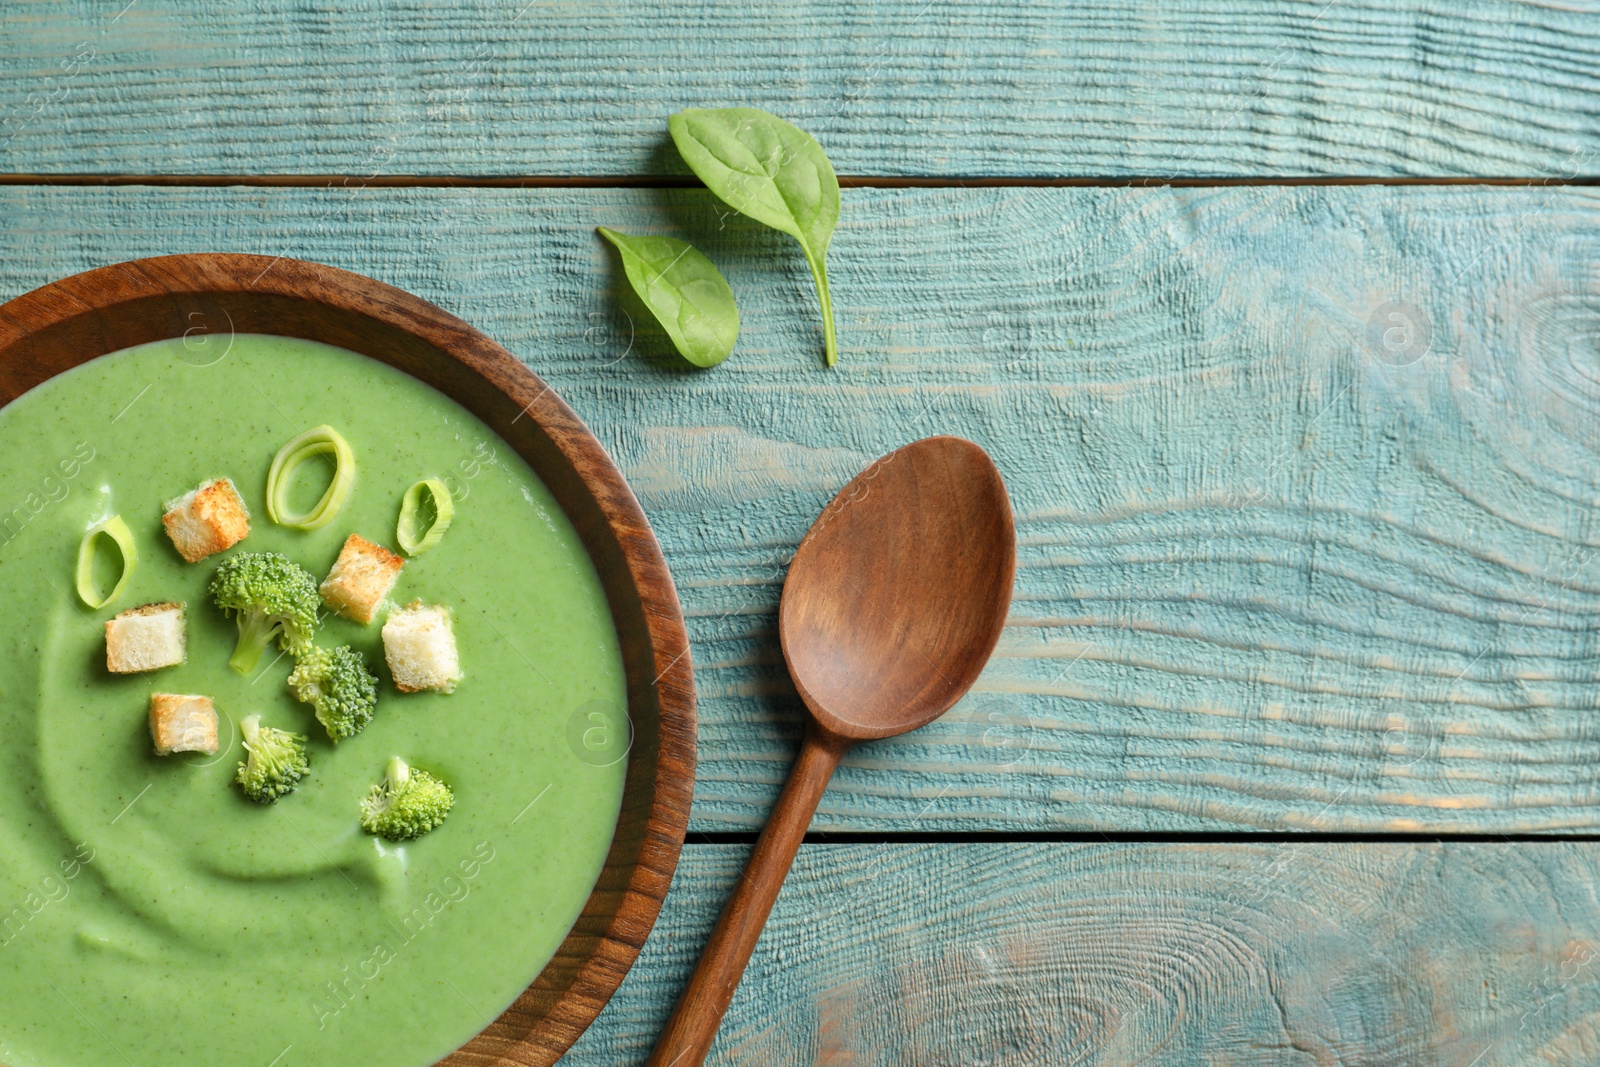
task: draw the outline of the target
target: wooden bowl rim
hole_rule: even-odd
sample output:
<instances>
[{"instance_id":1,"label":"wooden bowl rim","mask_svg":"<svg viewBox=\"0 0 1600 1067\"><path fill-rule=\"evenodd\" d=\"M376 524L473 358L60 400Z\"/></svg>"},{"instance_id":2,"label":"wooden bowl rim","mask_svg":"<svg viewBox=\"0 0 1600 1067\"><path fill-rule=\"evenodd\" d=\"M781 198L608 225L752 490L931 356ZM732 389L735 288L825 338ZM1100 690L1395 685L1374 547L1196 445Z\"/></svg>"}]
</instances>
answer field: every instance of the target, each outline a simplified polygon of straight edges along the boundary
<instances>
[{"instance_id":1,"label":"wooden bowl rim","mask_svg":"<svg viewBox=\"0 0 1600 1067\"><path fill-rule=\"evenodd\" d=\"M631 968L663 905L686 835L695 771L696 716L692 666L686 630L674 584L654 533L622 474L593 433L537 374L481 331L430 302L367 276L311 261L236 253L189 253L138 259L96 268L51 282L0 305L0 377L8 378L21 349L37 334L129 303L234 296L279 298L327 307L345 316L365 317L411 335L503 395L526 414L571 467L604 518L638 597L650 648L657 734L648 815L639 831L640 846L622 890L603 891L604 871L573 928L526 992L441 1065L550 1064L559 1059L601 1012ZM589 942L589 951L535 1018L528 1007L541 981L577 942ZM105 347L76 356L7 398L12 382L0 380L0 409L23 392L63 371L128 345L107 343ZM425 382L468 408L545 480L533 459L455 389ZM629 719L653 709L636 706L636 678L629 677ZM611 847L614 851L631 804L625 793ZM602 920L604 928L580 937L578 930L590 919ZM585 537L585 549L599 568L594 548ZM264 332L290 336L305 336L292 330ZM362 353L395 366L379 352ZM626 792L636 789L631 768Z\"/></svg>"}]
</instances>

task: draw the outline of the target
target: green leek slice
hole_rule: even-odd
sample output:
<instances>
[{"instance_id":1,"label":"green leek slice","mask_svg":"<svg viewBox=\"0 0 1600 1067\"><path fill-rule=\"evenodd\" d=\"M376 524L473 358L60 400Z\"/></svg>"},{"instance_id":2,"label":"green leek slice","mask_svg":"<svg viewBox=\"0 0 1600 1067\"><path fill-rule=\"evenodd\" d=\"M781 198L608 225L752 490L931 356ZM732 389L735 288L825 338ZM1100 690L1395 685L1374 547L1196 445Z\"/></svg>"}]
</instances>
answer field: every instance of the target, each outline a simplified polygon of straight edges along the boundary
<instances>
[{"instance_id":1,"label":"green leek slice","mask_svg":"<svg viewBox=\"0 0 1600 1067\"><path fill-rule=\"evenodd\" d=\"M322 425L306 431L287 442L276 455L269 470L267 488L267 511L272 521L290 528L309 531L325 526L341 511L348 498L354 482L355 464L353 453L344 438L330 426ZM288 508L287 497L294 474L302 463L317 455L333 455L335 467L332 480L317 503L305 514L295 514Z\"/></svg>"},{"instance_id":2,"label":"green leek slice","mask_svg":"<svg viewBox=\"0 0 1600 1067\"><path fill-rule=\"evenodd\" d=\"M138 556L136 544L131 530L119 514L90 527L80 543L75 576L76 591L85 604L94 609L102 608L116 599L123 591L135 568ZM100 536L109 537L119 550L122 562L120 576L109 593L100 596L94 580L94 566L96 542Z\"/></svg>"},{"instance_id":3,"label":"green leek slice","mask_svg":"<svg viewBox=\"0 0 1600 1067\"><path fill-rule=\"evenodd\" d=\"M439 543L452 522L454 510L453 500L448 488L441 480L429 478L415 483L404 494L397 529L397 542L408 556L418 556ZM422 517L424 491L428 494L432 502L433 518L425 531L419 530Z\"/></svg>"}]
</instances>

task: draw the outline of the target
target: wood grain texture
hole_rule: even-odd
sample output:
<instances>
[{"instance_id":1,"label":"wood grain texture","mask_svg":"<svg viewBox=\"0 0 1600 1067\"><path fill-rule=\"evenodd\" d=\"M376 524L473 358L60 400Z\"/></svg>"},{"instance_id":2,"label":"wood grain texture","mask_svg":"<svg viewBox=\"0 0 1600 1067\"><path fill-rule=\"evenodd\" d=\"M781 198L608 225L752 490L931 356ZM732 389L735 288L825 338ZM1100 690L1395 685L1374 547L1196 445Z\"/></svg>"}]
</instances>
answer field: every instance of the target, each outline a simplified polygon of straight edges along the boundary
<instances>
[{"instance_id":1,"label":"wood grain texture","mask_svg":"<svg viewBox=\"0 0 1600 1067\"><path fill-rule=\"evenodd\" d=\"M791 241L720 214L705 191L2 189L0 293L13 294L95 264L181 249L274 250L359 270L438 302L503 343L558 389L617 458L656 529L685 605L700 691L700 765L692 827L750 829L765 819L799 740L800 712L777 649L776 614L785 561L825 502L871 459L910 439L947 431L983 444L1004 473L1017 517L1020 562L1010 624L978 688L937 723L905 738L859 747L841 766L819 812L819 828L890 830L1266 828L1454 832L1591 829L1600 824L1600 715L1596 715L1600 370L1600 195L1589 189L1364 188L849 190L830 257L842 354L839 368L822 370L811 280ZM744 309L737 351L711 373L681 373L646 357L665 350L593 225L688 237L724 269Z\"/></svg>"},{"instance_id":2,"label":"wood grain texture","mask_svg":"<svg viewBox=\"0 0 1600 1067\"><path fill-rule=\"evenodd\" d=\"M1005 626L1016 570L1014 517L1001 474L985 451L965 438L936 434L907 444L874 461L840 490L807 531L788 565L779 612L780 645L793 683L824 739L856 742L898 736L927 724L951 708L969 689L987 663Z\"/></svg>"},{"instance_id":3,"label":"wood grain texture","mask_svg":"<svg viewBox=\"0 0 1600 1067\"><path fill-rule=\"evenodd\" d=\"M718 920L704 941L697 962L677 996L674 1009L662 1026L644 1067L699 1067L706 1059L799 850L822 795L846 745L841 741L824 739L815 725L811 726L786 783L740 873L721 904Z\"/></svg>"},{"instance_id":4,"label":"wood grain texture","mask_svg":"<svg viewBox=\"0 0 1600 1067\"><path fill-rule=\"evenodd\" d=\"M669 573L648 524L614 464L574 413L539 379L486 336L440 309L369 278L295 260L233 254L150 257L74 275L0 304L0 405L34 385L113 351L166 338L191 336L218 322L244 333L277 332L354 349L411 374L456 400L498 433L547 484L591 556L615 619L634 733L616 831L596 884L571 931L529 988L473 1040L442 1062L445 1067L533 1067L554 1063L601 1010L636 957L666 895L687 823L694 773L694 696L684 624Z\"/></svg>"},{"instance_id":5,"label":"wood grain texture","mask_svg":"<svg viewBox=\"0 0 1600 1067\"><path fill-rule=\"evenodd\" d=\"M993 4L970 0L916 0L841 8L822 0L757 8L732 0L686 5L650 0L573 4L534 0L410 0L278 5L190 0L24 0L0 6L0 168L10 172L305 174L628 175L684 171L666 139L665 116L684 106L755 105L777 112L817 134L842 174L915 176L1302 175L1596 175L1600 144L1600 41L1594 4L1496 0L1264 0Z\"/></svg>"},{"instance_id":6,"label":"wood grain texture","mask_svg":"<svg viewBox=\"0 0 1600 1067\"><path fill-rule=\"evenodd\" d=\"M1062 844L814 845L803 848L708 1062L723 1067L783 1064L1177 1067L1214 1063L1248 1067L1509 1067L1593 1064L1600 1056L1600 917L1593 888L1600 876L1600 844L1552 842L1533 844L1066 845ZM571 1067L637 1063L649 1046L742 859L740 848L689 845L657 931L613 1004L562 1063Z\"/></svg>"},{"instance_id":7,"label":"wood grain texture","mask_svg":"<svg viewBox=\"0 0 1600 1067\"><path fill-rule=\"evenodd\" d=\"M780 605L779 627L782 656L809 717L800 754L648 1063L648 1067L700 1067L715 1036L828 782L845 752L858 742L902 735L934 720L967 693L987 663L1005 625L1016 568L1014 516L999 472L983 449L959 436L935 435L907 444L878 459L843 487L812 524L789 563Z\"/></svg>"}]
</instances>

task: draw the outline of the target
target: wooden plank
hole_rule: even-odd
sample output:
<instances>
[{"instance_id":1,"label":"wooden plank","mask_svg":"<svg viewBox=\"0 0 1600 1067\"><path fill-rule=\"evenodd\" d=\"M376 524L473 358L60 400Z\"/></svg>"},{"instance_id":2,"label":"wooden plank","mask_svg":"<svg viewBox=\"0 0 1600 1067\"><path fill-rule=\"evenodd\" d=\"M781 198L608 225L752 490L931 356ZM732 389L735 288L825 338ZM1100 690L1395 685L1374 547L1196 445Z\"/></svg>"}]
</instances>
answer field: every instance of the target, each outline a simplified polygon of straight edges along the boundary
<instances>
[{"instance_id":1,"label":"wooden plank","mask_svg":"<svg viewBox=\"0 0 1600 1067\"><path fill-rule=\"evenodd\" d=\"M24 0L0 6L0 166L7 172L298 174L627 175L683 171L665 135L665 116L683 106L766 106L817 133L842 174L894 176L1445 175L1553 177L1600 173L1600 83L1593 77L1600 51L1594 4L1435 0L1145 0L997 5L959 0L906 0L844 9L822 0L754 10L744 1L554 3L549 0L364 0L287 8L235 0Z\"/></svg>"},{"instance_id":2,"label":"wooden plank","mask_svg":"<svg viewBox=\"0 0 1600 1067\"><path fill-rule=\"evenodd\" d=\"M784 562L822 504L869 459L920 435L957 432L988 447L1008 481L1019 520L1019 576L1009 629L976 691L939 723L906 738L856 750L824 799L821 826L885 830L1266 828L1450 832L1591 829L1600 824L1595 614L1600 610L1596 388L1600 193L1590 189L1344 188L849 190L832 258L842 363L824 371L812 286L792 241L721 216L705 191L0 189L0 293L11 294L92 265L177 250L272 251L337 264L404 287L472 320L548 377L622 463L662 541L686 608L702 701L696 829L759 826L792 756L799 718L773 628ZM687 235L724 267L743 306L744 335L729 362L708 373L680 373L648 359L663 348L593 225Z\"/></svg>"},{"instance_id":3,"label":"wooden plank","mask_svg":"<svg viewBox=\"0 0 1600 1067\"><path fill-rule=\"evenodd\" d=\"M966 1063L1148 1065L1427 1064L1438 1067L1593 1063L1600 1043L1600 913L1592 890L1600 871L1600 845L1534 844L1003 845L989 844L806 846L783 892L708 1062L717 1065ZM619 995L563 1062L575 1066L642 1062L738 870L741 849L690 845L657 929Z\"/></svg>"}]
</instances>

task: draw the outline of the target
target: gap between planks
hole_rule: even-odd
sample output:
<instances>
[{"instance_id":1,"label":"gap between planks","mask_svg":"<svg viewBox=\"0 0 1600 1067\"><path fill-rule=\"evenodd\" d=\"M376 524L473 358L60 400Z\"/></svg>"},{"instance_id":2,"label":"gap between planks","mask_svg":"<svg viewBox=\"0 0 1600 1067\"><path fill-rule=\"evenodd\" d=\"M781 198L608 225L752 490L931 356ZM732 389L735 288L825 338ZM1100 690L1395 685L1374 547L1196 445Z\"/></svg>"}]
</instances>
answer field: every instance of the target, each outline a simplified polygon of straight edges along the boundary
<instances>
[{"instance_id":1,"label":"gap between planks","mask_svg":"<svg viewBox=\"0 0 1600 1067\"><path fill-rule=\"evenodd\" d=\"M1077 831L869 832L812 831L805 834L804 845L884 844L987 844L1080 843L1200 845L1205 844L1240 845L1284 843L1328 844L1562 844L1600 842L1600 833L1557 834L1543 833L1468 833L1452 834L1393 832L1247 832ZM760 831L690 831L685 838L685 846L754 845Z\"/></svg>"},{"instance_id":2,"label":"gap between planks","mask_svg":"<svg viewBox=\"0 0 1600 1067\"><path fill-rule=\"evenodd\" d=\"M692 175L660 175L563 176L559 175L468 175L162 174L2 173L0 186L54 185L59 186L277 187L428 188L558 188L591 189L646 188L698 188L704 185ZM1203 177L1148 176L1016 177L899 177L839 175L839 184L845 188L1106 188L1140 187L1203 188L1293 186L1567 186L1600 186L1600 175L1567 177L1481 176L1457 177L1359 176L1225 176Z\"/></svg>"}]
</instances>

